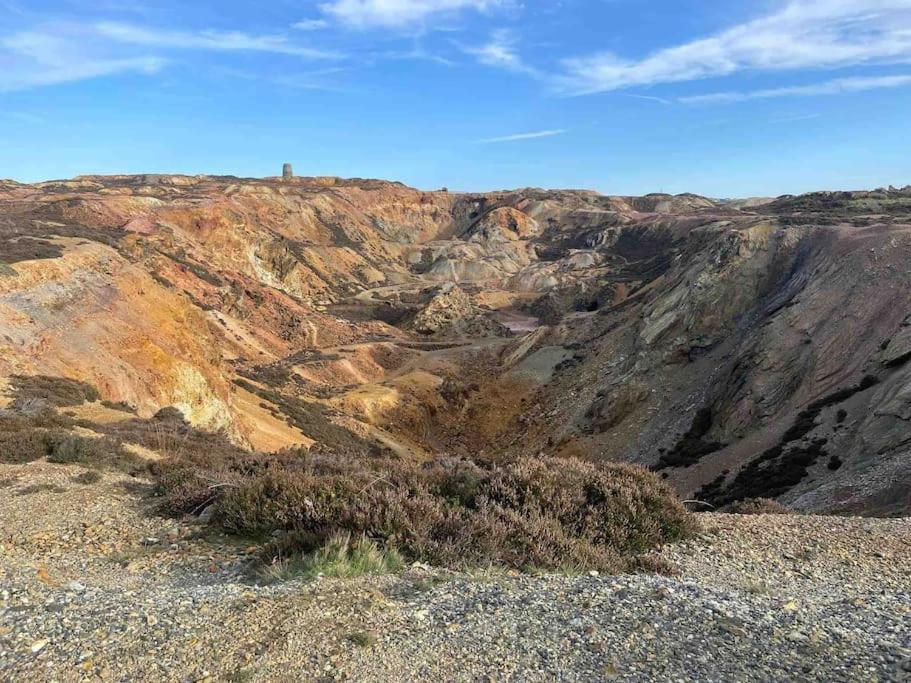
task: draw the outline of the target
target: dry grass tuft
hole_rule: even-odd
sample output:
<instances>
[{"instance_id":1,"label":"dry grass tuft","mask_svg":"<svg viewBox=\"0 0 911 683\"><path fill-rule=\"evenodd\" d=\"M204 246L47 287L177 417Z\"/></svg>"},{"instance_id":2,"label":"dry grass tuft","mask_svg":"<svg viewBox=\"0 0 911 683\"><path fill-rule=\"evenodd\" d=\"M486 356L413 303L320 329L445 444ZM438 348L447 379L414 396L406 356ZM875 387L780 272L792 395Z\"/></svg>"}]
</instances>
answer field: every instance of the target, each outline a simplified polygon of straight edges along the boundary
<instances>
[{"instance_id":1,"label":"dry grass tuft","mask_svg":"<svg viewBox=\"0 0 911 683\"><path fill-rule=\"evenodd\" d=\"M405 561L395 549L383 549L375 542L363 536L353 540L350 534L340 533L332 536L321 546L308 552L286 541L279 543L284 550L277 555L275 544L267 549L266 557L271 557L270 561L260 569L260 577L269 580L283 580L296 577L312 578L318 576L334 578L353 578L366 575L378 575L400 572L405 566Z\"/></svg>"}]
</instances>

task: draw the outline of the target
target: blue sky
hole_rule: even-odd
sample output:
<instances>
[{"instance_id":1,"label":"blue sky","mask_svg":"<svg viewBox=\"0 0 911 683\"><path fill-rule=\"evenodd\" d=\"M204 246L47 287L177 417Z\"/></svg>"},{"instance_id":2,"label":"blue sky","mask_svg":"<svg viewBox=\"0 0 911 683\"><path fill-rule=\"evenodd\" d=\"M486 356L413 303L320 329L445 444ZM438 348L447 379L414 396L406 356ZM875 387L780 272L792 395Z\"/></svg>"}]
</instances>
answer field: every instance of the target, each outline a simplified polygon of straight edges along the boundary
<instances>
[{"instance_id":1,"label":"blue sky","mask_svg":"<svg viewBox=\"0 0 911 683\"><path fill-rule=\"evenodd\" d=\"M911 184L911 0L540 0L272 0L258 3L227 0L0 0L0 177L31 181L93 173L175 172L275 176L283 161L292 161L298 174L389 178L423 188L486 190L526 186L589 188L616 194L689 191L720 197Z\"/></svg>"}]
</instances>

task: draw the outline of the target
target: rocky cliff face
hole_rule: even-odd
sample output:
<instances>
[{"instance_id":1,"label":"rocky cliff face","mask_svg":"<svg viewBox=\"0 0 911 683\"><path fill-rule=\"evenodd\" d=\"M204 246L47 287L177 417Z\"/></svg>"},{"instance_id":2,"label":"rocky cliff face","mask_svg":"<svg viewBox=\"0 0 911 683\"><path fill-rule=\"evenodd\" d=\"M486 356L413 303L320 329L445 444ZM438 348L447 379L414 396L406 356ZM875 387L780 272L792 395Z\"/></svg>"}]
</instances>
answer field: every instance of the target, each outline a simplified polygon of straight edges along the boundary
<instances>
[{"instance_id":1,"label":"rocky cliff face","mask_svg":"<svg viewBox=\"0 0 911 683\"><path fill-rule=\"evenodd\" d=\"M607 197L588 192L527 190L484 194L422 192L391 182L319 178L286 180L158 176L90 177L34 185L0 182L0 379L14 399L14 375L51 375L86 380L108 401L128 403L143 417L173 405L198 427L227 432L238 444L266 450L335 439L343 432L414 459L442 450L499 458L530 451L639 462L665 473L684 495L719 505L753 495L776 497L800 509L892 514L911 510L911 191L829 193L742 202L719 202L696 196Z\"/></svg>"}]
</instances>

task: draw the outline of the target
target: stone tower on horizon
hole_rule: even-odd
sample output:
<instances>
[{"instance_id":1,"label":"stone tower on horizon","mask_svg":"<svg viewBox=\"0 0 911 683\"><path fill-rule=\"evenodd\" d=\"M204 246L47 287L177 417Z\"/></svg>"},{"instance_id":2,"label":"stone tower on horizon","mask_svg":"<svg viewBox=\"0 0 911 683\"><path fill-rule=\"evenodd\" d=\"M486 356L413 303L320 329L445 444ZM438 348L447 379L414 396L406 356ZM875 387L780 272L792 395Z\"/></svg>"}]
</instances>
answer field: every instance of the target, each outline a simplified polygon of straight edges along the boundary
<instances>
[{"instance_id":1,"label":"stone tower on horizon","mask_svg":"<svg viewBox=\"0 0 911 683\"><path fill-rule=\"evenodd\" d=\"M293 178L293 171L291 163L284 163L282 170L282 178L285 180L289 180Z\"/></svg>"}]
</instances>

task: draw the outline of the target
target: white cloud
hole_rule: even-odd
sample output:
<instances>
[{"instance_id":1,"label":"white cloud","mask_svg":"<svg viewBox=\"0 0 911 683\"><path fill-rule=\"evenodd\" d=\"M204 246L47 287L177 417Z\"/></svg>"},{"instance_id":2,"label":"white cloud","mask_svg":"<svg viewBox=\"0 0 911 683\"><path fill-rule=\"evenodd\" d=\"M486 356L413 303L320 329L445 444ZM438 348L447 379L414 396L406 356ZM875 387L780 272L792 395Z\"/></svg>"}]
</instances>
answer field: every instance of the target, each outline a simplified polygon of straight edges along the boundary
<instances>
[{"instance_id":1,"label":"white cloud","mask_svg":"<svg viewBox=\"0 0 911 683\"><path fill-rule=\"evenodd\" d=\"M99 22L95 27L98 33L105 38L128 44L160 48L224 51L255 51L289 55L315 59L335 58L336 54L290 43L284 35L252 35L237 31L216 31L208 30L196 32L148 29L140 26L115 22Z\"/></svg>"},{"instance_id":2,"label":"white cloud","mask_svg":"<svg viewBox=\"0 0 911 683\"><path fill-rule=\"evenodd\" d=\"M479 142L484 144L508 142L549 137L563 134L568 131L564 129L555 129L551 130L545 130L533 132L508 135L480 140Z\"/></svg>"},{"instance_id":3,"label":"white cloud","mask_svg":"<svg viewBox=\"0 0 911 683\"><path fill-rule=\"evenodd\" d=\"M821 83L802 86L793 86L742 92L738 91L721 92L695 96L681 97L678 101L689 104L705 104L738 102L750 100L783 97L833 95L877 89L892 88L911 85L911 75L895 75L891 76L861 77L835 79Z\"/></svg>"},{"instance_id":4,"label":"white cloud","mask_svg":"<svg viewBox=\"0 0 911 683\"><path fill-rule=\"evenodd\" d=\"M475 57L482 64L514 70L522 70L526 68L523 63L515 48L515 40L509 31L505 30L495 31L488 43L478 46L462 46L463 51Z\"/></svg>"},{"instance_id":5,"label":"white cloud","mask_svg":"<svg viewBox=\"0 0 911 683\"><path fill-rule=\"evenodd\" d=\"M608 52L564 60L566 72L560 83L560 88L573 94L585 94L660 83L679 82L728 75L747 70L781 71L814 68L834 68L855 65L911 62L911 0L790 0L777 11L767 16L741 24L712 36L660 50L638 60L625 59Z\"/></svg>"},{"instance_id":6,"label":"white cloud","mask_svg":"<svg viewBox=\"0 0 911 683\"><path fill-rule=\"evenodd\" d=\"M382 28L399 28L424 22L437 15L444 15L466 10L484 11L505 4L504 0L333 0L319 4L319 8L323 13L344 24L357 29Z\"/></svg>"},{"instance_id":7,"label":"white cloud","mask_svg":"<svg viewBox=\"0 0 911 683\"><path fill-rule=\"evenodd\" d=\"M517 49L517 41L513 33L505 28L493 33L489 41L483 45L468 46L455 43L464 52L472 56L480 63L487 66L495 67L532 76L536 78L544 78L538 70L524 62Z\"/></svg>"}]
</instances>

